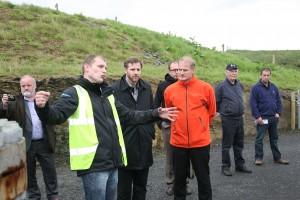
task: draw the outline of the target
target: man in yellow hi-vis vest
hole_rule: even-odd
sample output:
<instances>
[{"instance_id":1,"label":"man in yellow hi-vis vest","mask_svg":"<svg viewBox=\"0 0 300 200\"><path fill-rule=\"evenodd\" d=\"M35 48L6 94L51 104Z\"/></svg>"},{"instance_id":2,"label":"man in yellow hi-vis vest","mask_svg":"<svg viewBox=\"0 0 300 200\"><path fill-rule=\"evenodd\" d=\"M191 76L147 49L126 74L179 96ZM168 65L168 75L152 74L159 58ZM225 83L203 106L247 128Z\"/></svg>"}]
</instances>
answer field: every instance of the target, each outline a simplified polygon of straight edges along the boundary
<instances>
[{"instance_id":1,"label":"man in yellow hi-vis vest","mask_svg":"<svg viewBox=\"0 0 300 200\"><path fill-rule=\"evenodd\" d=\"M105 59L100 55L91 55L85 59L82 67L83 71L83 76L79 78L77 85L67 88L61 95L58 101L51 106L47 103L50 93L45 91L39 91L36 95L36 109L40 119L50 124L62 124L69 119L69 132L70 158L71 170L77 170L77 175L82 178L85 195L85 199L102 200L114 200L115 196L118 179L118 167L127 164L126 152L120 123L137 124L146 124L156 121L159 117L175 121L172 118L176 117L178 112L175 108L162 108L144 111L136 111L130 110L114 99L113 91L105 80L106 76L107 68Z\"/></svg>"}]
</instances>

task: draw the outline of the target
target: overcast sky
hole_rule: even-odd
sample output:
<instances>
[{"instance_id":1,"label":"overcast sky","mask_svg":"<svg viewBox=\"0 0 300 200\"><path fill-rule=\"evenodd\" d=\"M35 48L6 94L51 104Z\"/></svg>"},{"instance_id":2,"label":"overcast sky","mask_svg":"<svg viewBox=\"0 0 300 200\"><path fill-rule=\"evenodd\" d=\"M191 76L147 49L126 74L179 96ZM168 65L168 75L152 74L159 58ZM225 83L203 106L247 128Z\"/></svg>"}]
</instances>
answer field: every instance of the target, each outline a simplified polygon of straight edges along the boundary
<instances>
[{"instance_id":1,"label":"overcast sky","mask_svg":"<svg viewBox=\"0 0 300 200\"><path fill-rule=\"evenodd\" d=\"M146 28L158 32L170 33L187 39L192 38L203 46L210 48L216 47L220 51L223 43L226 49L269 50L300 50L300 28L299 24L300 16L300 0L10 0L11 3L18 4L31 4L54 9L57 2L59 10L71 14L82 14L90 17L102 19L113 19L117 18L119 22Z\"/></svg>"}]
</instances>

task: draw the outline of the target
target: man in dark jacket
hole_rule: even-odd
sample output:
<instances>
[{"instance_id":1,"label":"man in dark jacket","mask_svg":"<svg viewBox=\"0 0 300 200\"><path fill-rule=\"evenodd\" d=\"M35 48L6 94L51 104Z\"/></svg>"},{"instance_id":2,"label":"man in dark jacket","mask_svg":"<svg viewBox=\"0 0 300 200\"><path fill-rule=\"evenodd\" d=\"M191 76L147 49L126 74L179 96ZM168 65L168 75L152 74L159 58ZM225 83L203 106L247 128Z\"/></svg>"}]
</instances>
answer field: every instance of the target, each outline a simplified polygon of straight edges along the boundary
<instances>
[{"instance_id":1,"label":"man in dark jacket","mask_svg":"<svg viewBox=\"0 0 300 200\"><path fill-rule=\"evenodd\" d=\"M237 80L238 72L238 66L234 64L228 64L226 68L226 79L218 85L215 89L217 113L220 113L222 121L222 173L226 176L232 176L230 169L231 165L230 154L230 149L233 145L235 168L236 171L244 173L251 173L251 171L245 167L245 161L243 157L242 153L244 146L244 127L243 116L245 108L244 109L243 93L242 84Z\"/></svg>"},{"instance_id":2,"label":"man in dark jacket","mask_svg":"<svg viewBox=\"0 0 300 200\"><path fill-rule=\"evenodd\" d=\"M58 192L57 177L55 166L55 153L54 155L56 140L56 135L52 125L48 125L41 121L36 112L34 105L35 92L36 88L36 83L35 79L27 75L20 78L21 95L17 96L15 100L10 102L7 94L3 94L1 108L6 110L6 116L9 120L13 120L17 122L23 130L23 135L26 139L27 173L28 182L27 193L28 199L41 199L41 194L37 183L36 174L36 159L39 161L43 174L46 190L47 198L50 200L57 199Z\"/></svg>"},{"instance_id":3,"label":"man in dark jacket","mask_svg":"<svg viewBox=\"0 0 300 200\"><path fill-rule=\"evenodd\" d=\"M51 124L62 124L69 118L70 162L72 170L77 170L77 174L82 178L85 195L85 199L90 200L114 200L116 192L118 179L118 167L127 164L126 154L122 132L120 124L143 124L150 123L157 120L161 117L168 119L176 114L175 108L168 109L162 108L144 111L134 111L130 110L114 99L113 92L105 80L106 76L107 68L105 59L100 55L91 55L84 60L83 67L83 76L78 81L78 85L67 88L62 94L57 102L50 106L46 103L51 93L43 91L36 92L36 107L41 118Z\"/></svg>"},{"instance_id":4,"label":"man in dark jacket","mask_svg":"<svg viewBox=\"0 0 300 200\"><path fill-rule=\"evenodd\" d=\"M270 82L271 72L270 68L266 67L261 70L261 77L259 81L252 87L250 95L250 106L252 115L255 119L257 127L257 136L255 142L255 165L262 165L263 153L263 141L266 131L268 131L270 140L270 144L273 156L274 162L281 164L287 164L290 162L281 158L281 154L278 147L278 128L279 118L281 114L282 110L282 105L278 89L274 84Z\"/></svg>"},{"instance_id":5,"label":"man in dark jacket","mask_svg":"<svg viewBox=\"0 0 300 200\"><path fill-rule=\"evenodd\" d=\"M118 200L127 200L131 199L138 200L142 200L146 199L146 189L149 170L149 167L153 165L152 146L152 141L155 136L154 123L142 125L122 124L122 127L127 154L128 162L128 166L119 168L118 175L119 180L117 192ZM124 63L124 74L121 79L112 84L112 87L118 100L126 107L133 110L144 110L153 109L153 96L151 87L149 83L141 79L141 74L143 65L141 61L133 57L129 57Z\"/></svg>"}]
</instances>

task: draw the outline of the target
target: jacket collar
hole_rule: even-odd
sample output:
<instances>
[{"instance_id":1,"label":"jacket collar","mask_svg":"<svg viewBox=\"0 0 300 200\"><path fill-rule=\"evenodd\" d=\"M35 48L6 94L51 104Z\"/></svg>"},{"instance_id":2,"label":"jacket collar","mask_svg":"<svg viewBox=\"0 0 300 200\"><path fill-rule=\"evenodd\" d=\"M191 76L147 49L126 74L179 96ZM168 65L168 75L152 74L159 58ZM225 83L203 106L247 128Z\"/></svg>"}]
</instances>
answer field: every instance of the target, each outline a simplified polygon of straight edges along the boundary
<instances>
[{"instance_id":1,"label":"jacket collar","mask_svg":"<svg viewBox=\"0 0 300 200\"><path fill-rule=\"evenodd\" d=\"M268 88L270 87L271 83L269 80L268 85L269 86L264 85L261 79L259 79L258 84L258 85L263 87Z\"/></svg>"},{"instance_id":2,"label":"jacket collar","mask_svg":"<svg viewBox=\"0 0 300 200\"><path fill-rule=\"evenodd\" d=\"M168 72L165 76L165 81L167 81L173 83L177 82L177 79L173 78Z\"/></svg>"},{"instance_id":3,"label":"jacket collar","mask_svg":"<svg viewBox=\"0 0 300 200\"><path fill-rule=\"evenodd\" d=\"M97 93L99 93L97 92L103 93L101 92L108 88L108 83L105 81L101 83L92 83L88 80L85 78L81 76L80 77L78 80L78 84L80 85L87 90L90 90Z\"/></svg>"},{"instance_id":4,"label":"jacket collar","mask_svg":"<svg viewBox=\"0 0 300 200\"><path fill-rule=\"evenodd\" d=\"M233 84L232 84L228 78L226 76L226 80L230 85L234 85L237 84L238 80L236 78L235 80Z\"/></svg>"},{"instance_id":5,"label":"jacket collar","mask_svg":"<svg viewBox=\"0 0 300 200\"><path fill-rule=\"evenodd\" d=\"M196 75L192 75L191 79L189 81L185 82L182 82L179 78L178 80L179 84L186 86L189 86L196 82L198 79L194 76Z\"/></svg>"}]
</instances>

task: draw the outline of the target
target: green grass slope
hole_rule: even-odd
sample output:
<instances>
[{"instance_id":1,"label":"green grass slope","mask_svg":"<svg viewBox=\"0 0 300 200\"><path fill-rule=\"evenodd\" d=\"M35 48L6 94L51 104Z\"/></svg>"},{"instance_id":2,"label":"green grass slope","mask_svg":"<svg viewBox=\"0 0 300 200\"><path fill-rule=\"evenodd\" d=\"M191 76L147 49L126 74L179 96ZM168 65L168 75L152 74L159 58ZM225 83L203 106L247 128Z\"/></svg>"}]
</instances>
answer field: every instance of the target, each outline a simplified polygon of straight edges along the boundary
<instances>
[{"instance_id":1,"label":"green grass slope","mask_svg":"<svg viewBox=\"0 0 300 200\"><path fill-rule=\"evenodd\" d=\"M169 61L176 60L185 55L190 55L196 60L197 64L196 74L198 78L202 79L212 84L222 81L225 76L225 67L227 63L236 63L240 69L239 78L244 84L253 85L259 78L259 70L266 65L270 66L273 71L272 81L276 83L281 89L299 89L300 70L293 67L254 62L247 58L230 52L218 52L212 49L205 48L193 40L189 40L172 35L159 33L139 27L126 25L116 21L90 18L79 14L71 15L55 10L25 4L20 6L6 2L0 1L0 73L1 77L19 76L30 74L34 76L72 76L81 74L81 65L84 58L91 54L101 54L107 59L108 71L108 76L117 77L123 75L123 62L127 57L132 56L140 58L145 65L143 69L143 78L153 82L157 82L162 79L167 71L166 66Z\"/></svg>"},{"instance_id":2,"label":"green grass slope","mask_svg":"<svg viewBox=\"0 0 300 200\"><path fill-rule=\"evenodd\" d=\"M254 62L265 63L273 63L281 65L287 65L294 66L300 68L300 50L285 50L263 51L259 51L239 50L229 50L228 52L232 53L236 55L249 58L250 60Z\"/></svg>"}]
</instances>

